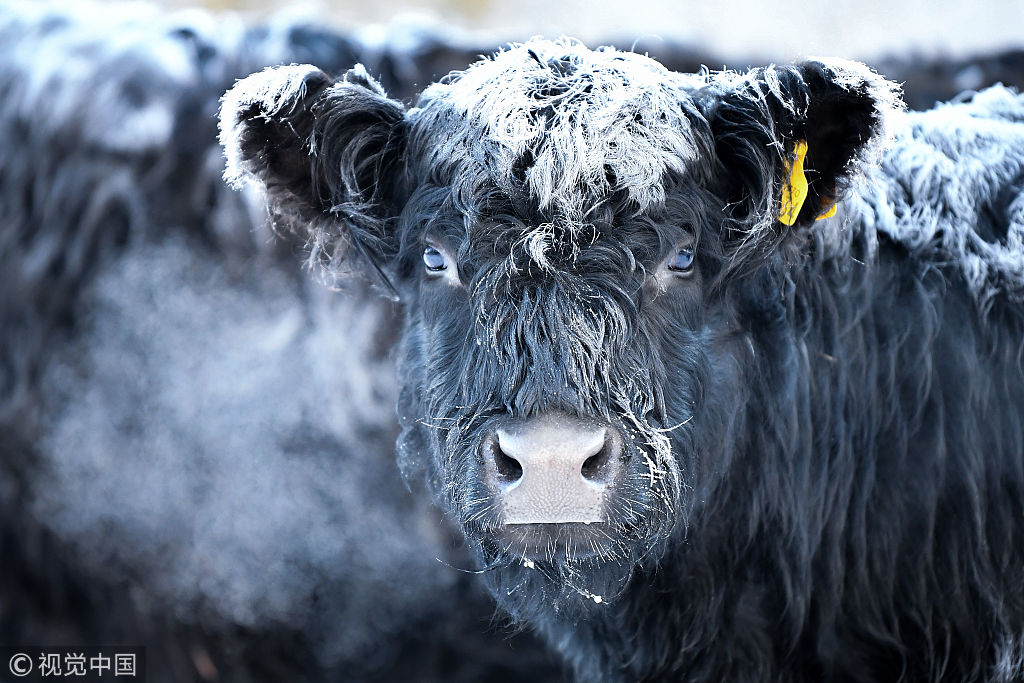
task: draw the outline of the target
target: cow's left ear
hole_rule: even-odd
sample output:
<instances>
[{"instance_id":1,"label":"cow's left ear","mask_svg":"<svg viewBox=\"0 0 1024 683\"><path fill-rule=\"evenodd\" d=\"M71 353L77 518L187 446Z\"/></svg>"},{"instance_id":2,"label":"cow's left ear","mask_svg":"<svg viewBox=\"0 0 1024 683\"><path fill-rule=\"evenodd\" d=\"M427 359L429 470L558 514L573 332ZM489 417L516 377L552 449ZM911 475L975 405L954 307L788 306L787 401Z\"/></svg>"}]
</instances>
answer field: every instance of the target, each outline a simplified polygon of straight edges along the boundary
<instances>
[{"instance_id":1,"label":"cow's left ear","mask_svg":"<svg viewBox=\"0 0 1024 683\"><path fill-rule=\"evenodd\" d=\"M813 60L791 66L759 68L743 75L723 74L711 80L712 97L705 100L730 215L738 231L748 234L770 226L781 240L789 228L805 226L831 214L847 188L868 164L875 163L890 134L886 124L889 115L902 108L898 87L862 64L840 60L821 61Z\"/></svg>"},{"instance_id":2,"label":"cow's left ear","mask_svg":"<svg viewBox=\"0 0 1024 683\"><path fill-rule=\"evenodd\" d=\"M388 98L378 83L359 65L337 80L311 65L294 65L269 69L240 80L223 98L221 112L221 139L227 159L225 179L236 187L248 181L264 187L275 228L298 235L309 244L313 262L335 267L352 253L364 257L380 272L380 262L395 250L390 220L400 211L403 198L402 170L405 142L405 111L402 104Z\"/></svg>"}]
</instances>

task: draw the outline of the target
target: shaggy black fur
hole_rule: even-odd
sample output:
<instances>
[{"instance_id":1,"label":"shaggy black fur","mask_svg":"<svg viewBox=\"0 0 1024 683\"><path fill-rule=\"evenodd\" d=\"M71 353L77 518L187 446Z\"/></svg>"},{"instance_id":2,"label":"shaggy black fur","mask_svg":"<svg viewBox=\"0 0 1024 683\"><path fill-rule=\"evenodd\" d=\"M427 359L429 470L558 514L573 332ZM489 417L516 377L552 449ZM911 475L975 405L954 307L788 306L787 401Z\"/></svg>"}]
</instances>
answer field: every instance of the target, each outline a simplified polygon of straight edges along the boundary
<instances>
[{"instance_id":1,"label":"shaggy black fur","mask_svg":"<svg viewBox=\"0 0 1024 683\"><path fill-rule=\"evenodd\" d=\"M307 235L333 266L359 258L385 269L407 308L401 345L399 465L461 525L499 605L538 631L572 663L579 680L802 681L1013 681L1024 676L1024 328L1021 180L1024 176L1024 99L1001 89L925 116L903 115L891 84L857 63L815 62L736 73L677 75L642 57L532 40L428 88L406 113L358 70L330 85L315 67L293 67L248 78L226 96L221 126L232 182L256 179L268 187L279 228ZM568 547L532 562L499 535L502 512L483 480L479 445L494 417L538 415L554 410L606 420L627 438L626 476L609 503L610 523L584 548ZM792 228L777 221L786 165L798 141L807 141L808 198ZM291 161L306 154L306 185L278 175L259 130L317 131L274 142ZM664 266L682 246L696 251L696 267L683 277ZM448 261L442 275L425 270L419 258L427 245ZM839 198L839 216L815 222Z\"/></svg>"},{"instance_id":2,"label":"shaggy black fur","mask_svg":"<svg viewBox=\"0 0 1024 683\"><path fill-rule=\"evenodd\" d=\"M400 331L396 308L353 285L345 296L329 297L294 274L295 241L269 242L261 201L226 190L215 130L216 101L235 79L270 64L313 62L332 75L361 62L385 87L379 89L362 70L348 77L354 88L318 106L338 119L309 121L298 102L279 103L308 129L271 131L280 118L263 120L267 155L295 153L285 142L312 131L330 141L316 166L304 165L304 152L274 172L289 179L272 194L280 222L297 209L293 195L304 190L300 241L317 225L313 257L344 268L347 256L377 261L410 301L415 301L422 234L410 225L404 246L395 240L397 206L432 214L431 229L455 244L466 279L487 269L489 244L532 264L531 252L494 221L543 223L546 215L471 181L454 197L440 176L415 189L394 162L410 139L386 131L406 114L382 92L400 99L493 48L417 31L383 43L287 20L248 27L229 17L165 16L149 10L14 1L0 3L0 502L0 642L7 644L143 643L148 647L149 681L192 680L547 680L560 671L528 637L506 638L475 578L436 561L470 564L431 511L405 494L391 460L396 436L392 348ZM569 240L551 262L587 264L590 276L566 273L556 287L532 287L528 277L507 279L543 326L525 325L518 306L478 300L487 324L479 338L499 341L497 359L472 359L460 346L408 335L409 386L432 386L434 415L458 406L449 397L476 391L482 402L500 400L511 388L472 384L452 390L450 378L522 373L514 411L554 401L603 407L578 389L590 382L638 391L617 399L669 417L670 427L690 416L672 400L700 401L723 443L742 428L738 410L700 397L729 379L729 367L698 367L698 345L714 341L682 330L690 346L657 335L637 341L638 321L650 315L675 316L692 330L701 322L696 291L637 305L630 282L687 232L674 222L684 214L693 226L715 221L686 177L671 177L664 207L634 217L628 199L618 195L591 213L593 226L624 225L619 243L596 242L576 255ZM916 88L914 73L936 74L927 91L940 98L999 79L1019 83L1019 64L997 55L958 63L899 62L886 73ZM607 549L604 567L628 565L679 523L651 489L634 483L620 506L637 521ZM526 619L540 590L573 610L580 590L596 590L594 574L562 562L555 582L533 580L530 601L506 603ZM726 580L747 587L711 611L759 617L749 584L694 565L695 584L722 589ZM423 472L421 439L437 440L444 432L422 432L408 402L400 456L411 477ZM470 316L464 299L423 295L419 315L438 316L462 308L437 335L463 335ZM699 285L710 289L729 261L710 232L701 236ZM722 60L661 42L648 48L673 69L691 71ZM558 372L540 377L519 357L520 337L539 333L560 339L561 347L538 345L534 362ZM984 208L986 235L1007 240L1012 194ZM672 363L688 364L704 384L650 394L645 379L660 388ZM745 296L802 279L775 260L764 279L720 279L753 283ZM607 326L600 335L563 304L565 292L579 296ZM736 616L692 632L701 637L753 638L764 632L733 633ZM578 654L581 672L605 666L553 630L555 647ZM661 654L636 650L644 661L681 656L690 667L703 640ZM741 313L752 329L769 329L774 318L753 300ZM701 514L692 480L663 486ZM466 214L491 220L478 245L466 238ZM334 81L321 73L304 90L312 103ZM669 348L660 367L647 367L646 343ZM480 293L505 298L504 274L498 271ZM490 512L479 501L462 509L483 529ZM333 239L339 219L362 236L357 243ZM628 379L600 364L602 355L642 374ZM691 452L682 468L695 474L715 463ZM464 430L448 433L453 446L476 429L470 405ZM908 350L916 343L899 337L914 321L901 319L889 332ZM596 357L594 364L557 363L582 349ZM766 536L747 528L730 553L751 557L741 540ZM347 165L352 143L366 143L361 164ZM417 353L452 366L431 375ZM786 236L771 226L755 244L769 245ZM831 290L847 316L857 307L838 290ZM487 578L504 590L518 580L493 573ZM574 346L559 330L577 325L581 341ZM526 154L515 164L521 183L532 163ZM1008 640L1002 666L1010 672L1016 651ZM779 423L795 419L791 404L781 404ZM713 506L752 504L738 494ZM740 208L733 209L733 231L744 231ZM991 311L1006 317L1001 293ZM883 585L878 605L896 594ZM752 250L750 268L767 256ZM867 634L893 632L888 622ZM693 440L681 427L671 437ZM806 532L790 529L787 544Z\"/></svg>"}]
</instances>

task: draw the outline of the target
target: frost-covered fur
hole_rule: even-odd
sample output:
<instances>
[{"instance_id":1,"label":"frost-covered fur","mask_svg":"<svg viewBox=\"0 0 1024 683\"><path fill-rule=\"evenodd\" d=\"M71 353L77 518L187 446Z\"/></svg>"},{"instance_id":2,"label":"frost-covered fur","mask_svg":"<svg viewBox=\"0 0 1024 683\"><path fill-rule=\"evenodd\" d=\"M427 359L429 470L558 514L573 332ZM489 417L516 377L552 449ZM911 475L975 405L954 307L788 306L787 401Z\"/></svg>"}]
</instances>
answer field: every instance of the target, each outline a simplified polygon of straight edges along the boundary
<instances>
[{"instance_id":1,"label":"frost-covered fur","mask_svg":"<svg viewBox=\"0 0 1024 683\"><path fill-rule=\"evenodd\" d=\"M999 294L1017 301L1024 300L1024 158L1017 152L1024 148L1024 115L1019 94L1002 87L993 87L983 92L962 97L963 103L941 105L929 113L910 113L905 116L899 143L879 168L873 170L857 200L857 212L912 251L927 253L931 260L956 264L974 297L985 307Z\"/></svg>"},{"instance_id":2,"label":"frost-covered fur","mask_svg":"<svg viewBox=\"0 0 1024 683\"><path fill-rule=\"evenodd\" d=\"M641 211L665 200L662 179L669 171L680 172L700 154L685 111L679 107L681 83L661 65L641 55L608 49L592 52L579 43L563 40L555 45L560 63L550 64L552 50L545 45L540 54L531 46L502 51L492 58L478 62L454 79L427 87L412 117L426 131L444 127L452 132L448 140L430 148L425 163L435 167L468 157L481 167L488 180L507 194L517 194L525 184L540 209L551 209L569 220L582 221L586 198L622 188Z\"/></svg>"},{"instance_id":3,"label":"frost-covered fur","mask_svg":"<svg viewBox=\"0 0 1024 683\"><path fill-rule=\"evenodd\" d=\"M904 114L893 85L862 65L829 59L736 72L673 75L645 57L537 39L514 47L428 88L411 110L388 98L358 70L334 81L313 67L302 67L303 89L292 69L240 81L226 98L221 120L232 174L266 187L278 226L327 250L332 267L359 263L385 277L406 305L400 352L399 463L414 486L425 488L461 527L494 596L515 619L536 629L572 664L579 680L804 681L1005 681L1017 676L1024 612L1024 302L1020 273L1024 97L999 87L928 114ZM482 445L497 421L554 411L600 420L626 442L622 479L608 495L607 521L582 544L555 544L529 561L502 533L502 509L486 480ZM777 220L788 168L799 142L806 142L807 197L792 227ZM681 249L693 249L695 265L685 274L667 268ZM428 247L445 259L446 270L431 273L420 259ZM838 200L838 215L817 221Z\"/></svg>"}]
</instances>

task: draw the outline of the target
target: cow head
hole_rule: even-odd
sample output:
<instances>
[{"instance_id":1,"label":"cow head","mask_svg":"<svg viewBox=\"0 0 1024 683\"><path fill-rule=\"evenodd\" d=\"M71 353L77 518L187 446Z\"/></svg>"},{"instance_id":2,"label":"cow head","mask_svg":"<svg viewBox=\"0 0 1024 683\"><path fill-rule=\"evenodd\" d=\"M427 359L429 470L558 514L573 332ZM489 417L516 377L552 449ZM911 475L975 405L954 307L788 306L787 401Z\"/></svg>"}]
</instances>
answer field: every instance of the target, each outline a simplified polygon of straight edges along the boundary
<instances>
[{"instance_id":1,"label":"cow head","mask_svg":"<svg viewBox=\"0 0 1024 683\"><path fill-rule=\"evenodd\" d=\"M535 40L497 54L426 89L412 110L392 101L360 67L335 80L309 65L272 69L240 81L224 100L222 128L230 181L254 180L265 187L276 226L308 239L313 258L332 269L361 267L398 294L407 309L400 352L399 463L409 479L424 482L449 515L461 525L496 586L551 601L599 602L619 588L634 569L655 562L707 504L739 454L759 448L745 436L756 388L772 373L751 363L785 312L787 272L798 267L816 219L828 213L883 140L885 113L899 105L891 85L859 64L821 61L735 73L676 75L645 56L605 49L592 51L575 42Z\"/></svg>"}]
</instances>

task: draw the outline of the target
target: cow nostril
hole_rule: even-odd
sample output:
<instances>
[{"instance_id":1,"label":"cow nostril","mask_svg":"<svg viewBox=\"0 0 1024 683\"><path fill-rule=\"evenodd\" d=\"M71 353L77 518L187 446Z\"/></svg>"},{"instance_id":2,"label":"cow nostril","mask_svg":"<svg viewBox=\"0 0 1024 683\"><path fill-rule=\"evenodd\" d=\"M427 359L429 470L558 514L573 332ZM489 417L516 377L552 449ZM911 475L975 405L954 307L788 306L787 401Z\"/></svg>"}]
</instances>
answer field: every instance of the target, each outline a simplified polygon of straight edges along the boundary
<instances>
[{"instance_id":1,"label":"cow nostril","mask_svg":"<svg viewBox=\"0 0 1024 683\"><path fill-rule=\"evenodd\" d=\"M523 468L519 461L505 453L502 449L497 439L491 439L488 443L488 447L495 466L495 470L499 480L504 484L511 485L519 481L523 475Z\"/></svg>"},{"instance_id":2,"label":"cow nostril","mask_svg":"<svg viewBox=\"0 0 1024 683\"><path fill-rule=\"evenodd\" d=\"M584 479L593 483L604 484L608 483L612 475L611 468L609 467L612 457L612 449L607 438L599 451L585 460L581 468L581 473Z\"/></svg>"}]
</instances>

